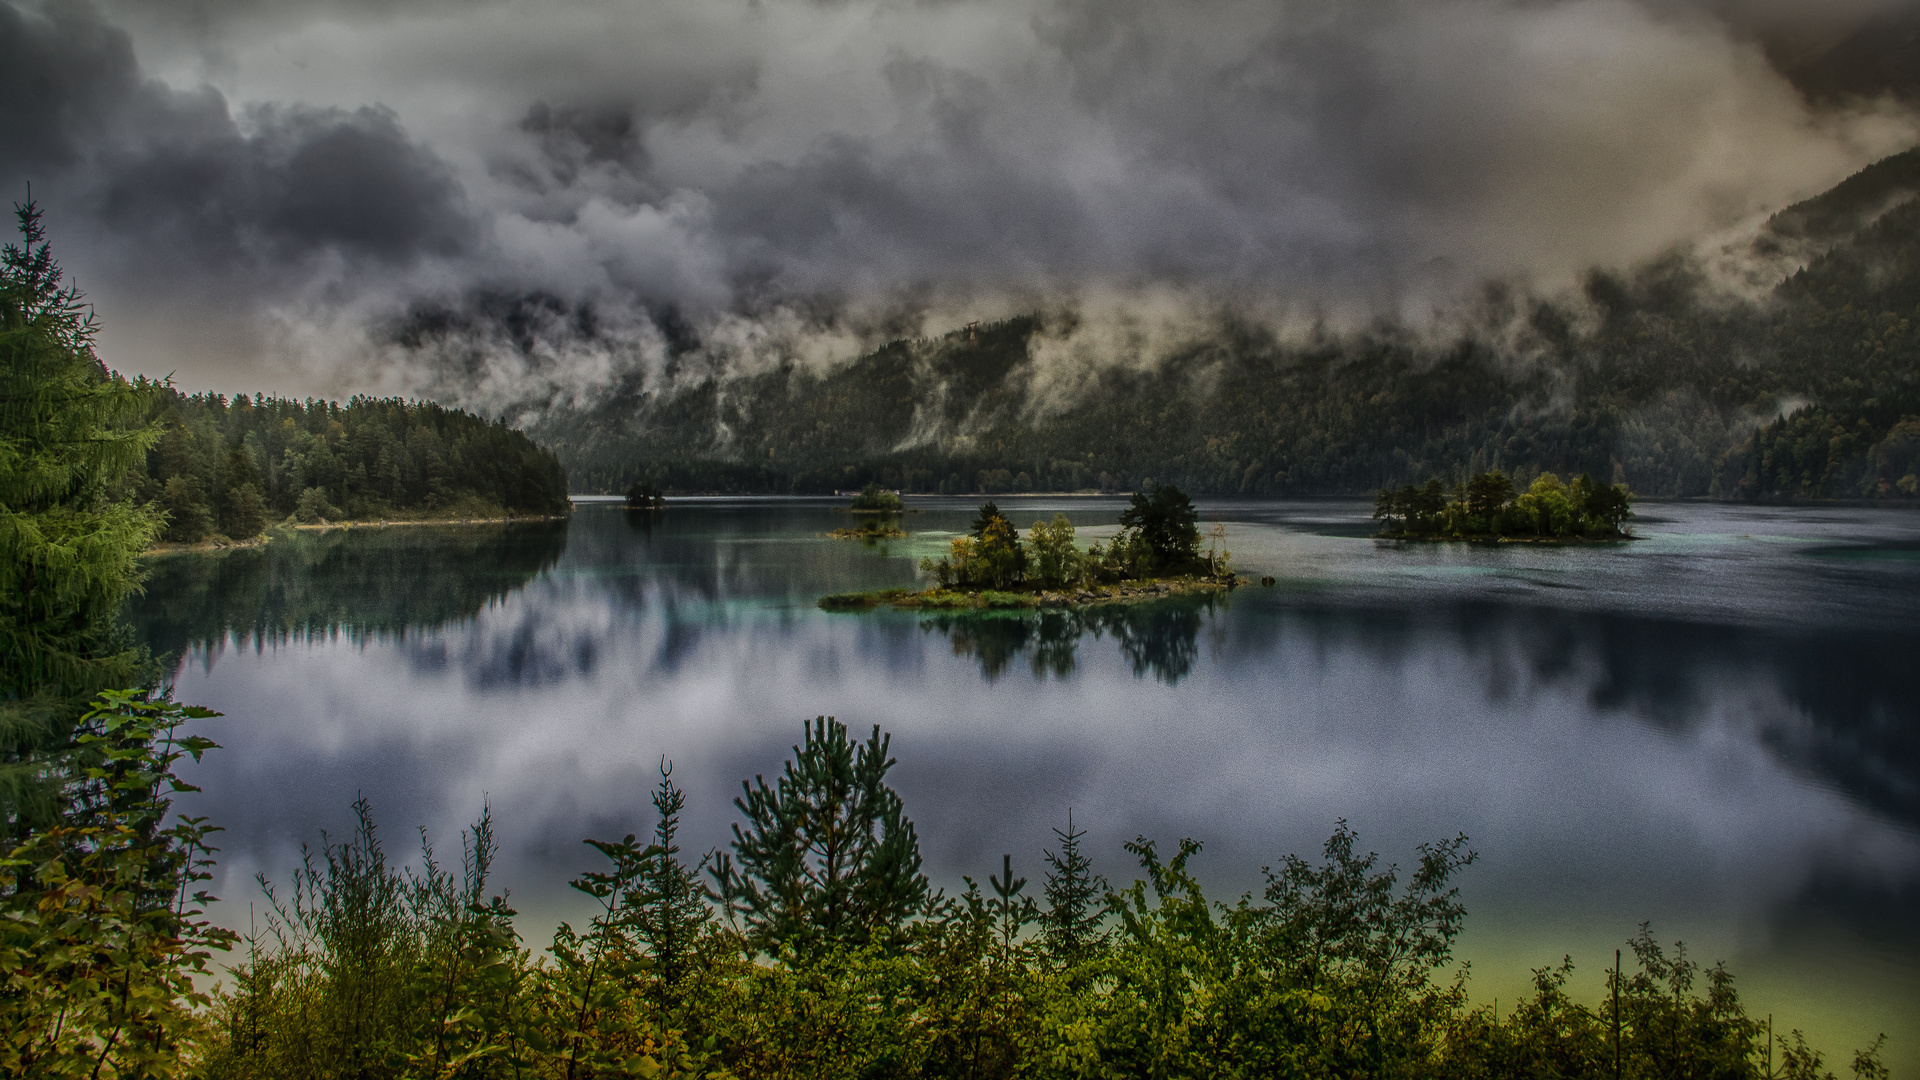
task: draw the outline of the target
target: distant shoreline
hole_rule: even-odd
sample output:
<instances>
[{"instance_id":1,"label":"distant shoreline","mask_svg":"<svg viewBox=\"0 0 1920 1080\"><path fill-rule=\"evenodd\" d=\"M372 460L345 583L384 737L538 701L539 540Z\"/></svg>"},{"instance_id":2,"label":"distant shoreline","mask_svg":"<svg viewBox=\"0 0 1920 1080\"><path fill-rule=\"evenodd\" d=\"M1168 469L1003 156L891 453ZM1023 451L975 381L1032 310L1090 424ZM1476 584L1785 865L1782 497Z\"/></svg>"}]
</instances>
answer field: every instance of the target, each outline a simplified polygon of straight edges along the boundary
<instances>
[{"instance_id":1,"label":"distant shoreline","mask_svg":"<svg viewBox=\"0 0 1920 1080\"><path fill-rule=\"evenodd\" d=\"M1398 534L1376 533L1371 535L1372 540L1396 543L1526 544L1544 546L1570 546L1616 544L1638 540L1643 538L1630 534L1607 536L1552 536L1484 534L1458 535L1432 534Z\"/></svg>"},{"instance_id":2,"label":"distant shoreline","mask_svg":"<svg viewBox=\"0 0 1920 1080\"><path fill-rule=\"evenodd\" d=\"M273 533L282 529L321 532L342 529L424 526L463 526L556 521L568 520L568 514L422 519L359 519L313 523L300 523L289 526L275 525L256 537L235 541L221 536L188 544L165 542L154 544L140 553L142 558L184 554L206 554L263 547L273 539Z\"/></svg>"},{"instance_id":3,"label":"distant shoreline","mask_svg":"<svg viewBox=\"0 0 1920 1080\"><path fill-rule=\"evenodd\" d=\"M1648 495L1634 492L1634 504L1694 504L1736 507L1790 508L1799 507L1828 507L1920 510L1920 499L1731 499L1697 496ZM901 495L903 499L961 499L1076 498L1127 498L1130 492L1069 491L1003 493L996 494L964 493L943 495L936 493L913 493ZM1266 495L1226 494L1202 494L1195 498L1228 502L1287 502L1372 500L1375 492L1350 494L1328 493ZM709 491L680 493L664 496L668 501L690 499L776 499L843 500L845 495L769 492L725 492ZM576 492L567 496L578 504L601 505L620 502L624 496Z\"/></svg>"},{"instance_id":4,"label":"distant shoreline","mask_svg":"<svg viewBox=\"0 0 1920 1080\"><path fill-rule=\"evenodd\" d=\"M970 610L1071 609L1159 600L1184 595L1223 593L1237 588L1238 578L1216 579L1185 576L1131 581L1082 588L1020 592L993 590L963 591L936 587L918 591L902 588L834 594L820 598L817 604L823 610L841 612L862 612L885 606L900 610L959 611Z\"/></svg>"}]
</instances>

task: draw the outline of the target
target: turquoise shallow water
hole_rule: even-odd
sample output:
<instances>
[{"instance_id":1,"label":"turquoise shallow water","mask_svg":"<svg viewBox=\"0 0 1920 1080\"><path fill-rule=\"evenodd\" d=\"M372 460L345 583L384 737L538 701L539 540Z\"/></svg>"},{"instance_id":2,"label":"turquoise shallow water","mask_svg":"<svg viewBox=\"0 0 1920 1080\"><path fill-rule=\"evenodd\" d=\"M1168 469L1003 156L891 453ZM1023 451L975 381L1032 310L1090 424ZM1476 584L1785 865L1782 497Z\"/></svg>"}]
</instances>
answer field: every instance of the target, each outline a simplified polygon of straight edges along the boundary
<instances>
[{"instance_id":1,"label":"turquoise shallow water","mask_svg":"<svg viewBox=\"0 0 1920 1080\"><path fill-rule=\"evenodd\" d=\"M1239 590L1223 603L1171 603L1094 617L933 618L904 613L824 614L813 603L822 593L913 582L917 560L966 527L972 501L923 499L906 519L910 539L872 548L820 536L849 520L828 500L688 500L652 517L587 503L568 524L476 529L356 529L220 556L163 558L132 615L151 645L180 653L179 696L223 710L192 807L227 827L218 916L244 925L255 871L285 880L303 843L344 828L355 795L368 796L396 849L421 825L446 843L488 803L506 847L500 869L533 938L574 911L564 881L592 864L579 839L646 829L646 793L663 754L689 793L687 847L724 844L741 779L777 769L805 718L824 713L893 731L898 781L938 883L995 870L1004 850L1029 877L1070 806L1110 876L1129 873L1119 844L1137 835L1207 842L1197 868L1223 899L1260 884L1259 867L1314 850L1342 817L1387 858L1408 861L1414 844L1465 831L1482 857L1464 882L1475 995L1512 1001L1532 968L1572 953L1583 992L1596 997L1613 949L1650 919L1656 936L1732 966L1750 1003L1840 1054L1886 1030L1902 1075L1920 1066L1920 522L1913 512L1646 504L1632 544L1572 548L1384 544L1367 539L1367 506L1357 501L1203 503L1203 518L1225 522L1236 566L1279 583ZM1119 499L1004 498L1016 525L1064 509L1090 540L1111 533Z\"/></svg>"}]
</instances>

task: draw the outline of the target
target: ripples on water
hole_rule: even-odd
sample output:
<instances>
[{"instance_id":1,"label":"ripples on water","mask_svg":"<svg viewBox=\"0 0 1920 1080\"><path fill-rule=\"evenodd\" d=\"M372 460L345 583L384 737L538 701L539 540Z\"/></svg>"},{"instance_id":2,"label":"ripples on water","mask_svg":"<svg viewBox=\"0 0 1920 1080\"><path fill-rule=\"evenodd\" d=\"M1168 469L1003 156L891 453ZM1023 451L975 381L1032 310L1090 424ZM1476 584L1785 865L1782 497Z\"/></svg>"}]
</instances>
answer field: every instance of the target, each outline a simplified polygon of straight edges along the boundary
<instances>
[{"instance_id":1,"label":"ripples on water","mask_svg":"<svg viewBox=\"0 0 1920 1080\"><path fill-rule=\"evenodd\" d=\"M589 865L580 838L646 830L645 793L662 754L689 790L688 847L724 844L741 779L779 768L803 718L822 713L894 731L898 781L937 880L951 886L1010 852L1029 877L1070 805L1112 876L1129 873L1118 846L1135 835L1206 840L1199 869L1223 897L1258 885L1258 867L1316 846L1345 817L1368 845L1404 862L1415 843L1466 831L1482 854L1465 888L1479 996L1517 997L1529 968L1573 952L1595 994L1612 949L1642 922L1733 964L1749 999L1842 1050L1888 1030L1899 1067L1920 1067L1920 636L1920 516L1905 511L1765 509L1675 504L1644 506L1638 543L1590 548L1379 544L1367 538L1367 507L1357 502L1203 503L1203 519L1226 521L1237 567L1280 583L1206 599L1079 613L827 614L813 606L822 593L911 583L917 562L967 525L971 502L924 500L907 540L872 546L820 538L847 519L817 500L710 501L648 515L589 504L568 525L336 531L222 556L160 559L133 617L154 648L180 654L179 696L225 711L192 808L227 826L222 918L243 923L256 869L281 879L322 826L342 830L355 794L369 795L396 848L417 824L448 840L489 801L506 844L503 877L533 929L571 913L563 882ZM1064 508L1089 540L1111 534L1118 500L1003 499L1017 525Z\"/></svg>"}]
</instances>

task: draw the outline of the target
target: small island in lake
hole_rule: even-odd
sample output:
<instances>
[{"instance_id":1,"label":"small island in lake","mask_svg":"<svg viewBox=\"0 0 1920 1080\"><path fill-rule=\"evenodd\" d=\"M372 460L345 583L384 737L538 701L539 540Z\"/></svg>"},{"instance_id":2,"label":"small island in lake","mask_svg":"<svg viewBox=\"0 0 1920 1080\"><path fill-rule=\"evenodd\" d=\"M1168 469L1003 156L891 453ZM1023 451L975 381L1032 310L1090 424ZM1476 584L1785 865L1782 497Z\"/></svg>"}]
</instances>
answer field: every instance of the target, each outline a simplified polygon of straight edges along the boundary
<instances>
[{"instance_id":1,"label":"small island in lake","mask_svg":"<svg viewBox=\"0 0 1920 1080\"><path fill-rule=\"evenodd\" d=\"M881 540L902 539L909 534L900 526L898 518L904 511L901 495L870 482L863 490L855 495L846 512L869 516L856 528L845 528L832 530L826 534L830 539L857 540L873 543Z\"/></svg>"},{"instance_id":2,"label":"small island in lake","mask_svg":"<svg viewBox=\"0 0 1920 1080\"><path fill-rule=\"evenodd\" d=\"M629 510L655 511L664 509L666 505L664 493L656 486L644 480L637 480L629 487L625 494L625 504Z\"/></svg>"},{"instance_id":3,"label":"small island in lake","mask_svg":"<svg viewBox=\"0 0 1920 1080\"><path fill-rule=\"evenodd\" d=\"M897 515L903 512L903 502L898 492L881 488L877 483L869 482L860 492L855 495L849 508L849 512L863 514Z\"/></svg>"},{"instance_id":4,"label":"small island in lake","mask_svg":"<svg viewBox=\"0 0 1920 1080\"><path fill-rule=\"evenodd\" d=\"M1158 599L1181 594L1218 592L1235 586L1223 526L1214 526L1207 552L1201 553L1197 511L1179 487L1161 485L1136 493L1119 520L1123 530L1106 546L1077 547L1074 525L1062 514L1033 524L1025 540L992 501L982 505L968 534L954 538L947 557L922 559L921 569L938 583L920 591L902 588L830 595L818 601L822 609L842 611L866 610L884 605L905 609L1064 607Z\"/></svg>"},{"instance_id":5,"label":"small island in lake","mask_svg":"<svg viewBox=\"0 0 1920 1080\"><path fill-rule=\"evenodd\" d=\"M1383 489L1376 496L1373 517L1382 523L1376 538L1398 540L1562 543L1611 542L1634 539L1624 526L1631 514L1631 494L1623 484L1599 484L1585 473L1564 485L1554 473L1541 473L1526 490L1517 492L1511 480L1499 471L1478 474L1450 488L1436 477L1419 489L1409 484L1397 490Z\"/></svg>"}]
</instances>

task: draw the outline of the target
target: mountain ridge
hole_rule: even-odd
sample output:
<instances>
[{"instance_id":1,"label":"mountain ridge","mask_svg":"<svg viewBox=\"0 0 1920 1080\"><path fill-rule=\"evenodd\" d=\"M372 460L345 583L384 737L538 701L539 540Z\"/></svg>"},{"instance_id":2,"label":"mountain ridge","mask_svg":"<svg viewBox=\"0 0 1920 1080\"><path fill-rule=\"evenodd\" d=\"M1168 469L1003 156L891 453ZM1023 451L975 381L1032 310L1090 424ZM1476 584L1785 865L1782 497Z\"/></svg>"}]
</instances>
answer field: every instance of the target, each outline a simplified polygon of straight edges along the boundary
<instances>
[{"instance_id":1,"label":"mountain ridge","mask_svg":"<svg viewBox=\"0 0 1920 1080\"><path fill-rule=\"evenodd\" d=\"M1489 284L1467 329L1435 341L1387 328L1290 344L1260 326L1225 321L1147 366L1097 365L1070 396L1052 393L1035 346L1073 331L1057 317L1025 315L932 338L897 340L823 371L792 363L749 375L705 375L613 396L591 409L553 411L530 430L559 454L579 490L617 491L640 479L670 491L813 492L880 483L910 491L989 494L1025 490L1128 489L1150 478L1210 494L1347 494L1498 467L1523 478L1544 471L1624 481L1643 494L1732 498L1913 498L1903 484L1920 466L1920 337L1920 148L1884 158L1825 192L1776 212L1753 242L1758 255L1795 243L1808 259L1759 300L1717 294L1698 261L1676 253L1629 271L1591 271L1577 295L1548 299Z\"/></svg>"}]
</instances>

